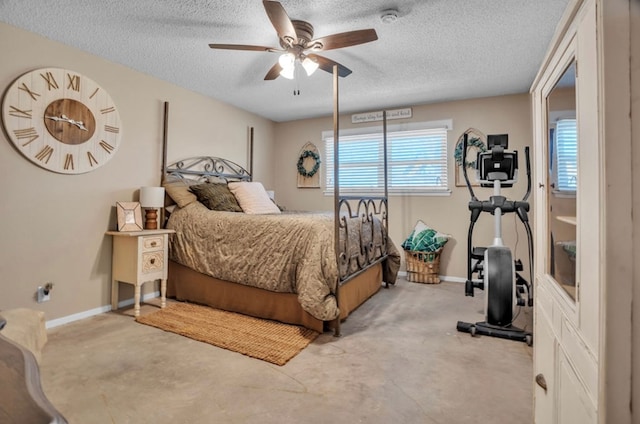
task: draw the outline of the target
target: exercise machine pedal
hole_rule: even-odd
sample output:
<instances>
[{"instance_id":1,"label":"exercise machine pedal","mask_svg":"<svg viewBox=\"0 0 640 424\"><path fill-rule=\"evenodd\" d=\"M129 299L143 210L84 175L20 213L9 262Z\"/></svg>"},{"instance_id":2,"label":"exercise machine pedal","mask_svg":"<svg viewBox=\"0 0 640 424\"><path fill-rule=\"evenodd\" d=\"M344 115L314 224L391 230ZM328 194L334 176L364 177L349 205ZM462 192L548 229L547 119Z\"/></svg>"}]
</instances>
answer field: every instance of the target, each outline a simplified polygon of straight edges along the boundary
<instances>
[{"instance_id":1,"label":"exercise machine pedal","mask_svg":"<svg viewBox=\"0 0 640 424\"><path fill-rule=\"evenodd\" d=\"M532 346L533 342L533 335L529 332L523 330L523 329L510 325L502 327L489 324L485 322L467 323L469 322L457 321L457 331L468 333L473 337L480 335L483 335L517 341L525 342L528 346Z\"/></svg>"}]
</instances>

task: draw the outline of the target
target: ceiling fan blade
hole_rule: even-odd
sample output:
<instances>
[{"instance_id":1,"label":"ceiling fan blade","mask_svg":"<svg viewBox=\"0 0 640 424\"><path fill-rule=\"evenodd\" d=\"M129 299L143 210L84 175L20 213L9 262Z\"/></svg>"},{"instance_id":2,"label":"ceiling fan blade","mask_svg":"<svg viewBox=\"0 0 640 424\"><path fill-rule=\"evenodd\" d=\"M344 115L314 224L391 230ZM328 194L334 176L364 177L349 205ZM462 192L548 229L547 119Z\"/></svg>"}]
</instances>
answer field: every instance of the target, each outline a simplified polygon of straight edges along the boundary
<instances>
[{"instance_id":1,"label":"ceiling fan blade","mask_svg":"<svg viewBox=\"0 0 640 424\"><path fill-rule=\"evenodd\" d=\"M213 49L241 50L246 51L265 51L270 52L281 51L275 48L262 46L247 45L231 44L209 44L209 47Z\"/></svg>"},{"instance_id":2,"label":"ceiling fan blade","mask_svg":"<svg viewBox=\"0 0 640 424\"><path fill-rule=\"evenodd\" d=\"M278 1L263 0L263 4L265 8L266 12L280 39L285 41L289 44L295 44L297 41L297 35L294 27L283 6Z\"/></svg>"},{"instance_id":3,"label":"ceiling fan blade","mask_svg":"<svg viewBox=\"0 0 640 424\"><path fill-rule=\"evenodd\" d=\"M374 41L378 39L376 31L373 29L365 29L363 30L359 30L330 35L313 40L307 43L307 48L317 51L324 51L362 44Z\"/></svg>"},{"instance_id":4,"label":"ceiling fan blade","mask_svg":"<svg viewBox=\"0 0 640 424\"><path fill-rule=\"evenodd\" d=\"M351 74L352 71L339 63L325 57L314 54L308 54L307 56L318 63L320 69L329 73L333 73L333 66L338 64L338 75L341 77L345 77Z\"/></svg>"},{"instance_id":5,"label":"ceiling fan blade","mask_svg":"<svg viewBox=\"0 0 640 424\"><path fill-rule=\"evenodd\" d=\"M273 80L279 77L280 73L282 69L281 65L277 62L276 63L268 72L264 78L264 80Z\"/></svg>"}]
</instances>

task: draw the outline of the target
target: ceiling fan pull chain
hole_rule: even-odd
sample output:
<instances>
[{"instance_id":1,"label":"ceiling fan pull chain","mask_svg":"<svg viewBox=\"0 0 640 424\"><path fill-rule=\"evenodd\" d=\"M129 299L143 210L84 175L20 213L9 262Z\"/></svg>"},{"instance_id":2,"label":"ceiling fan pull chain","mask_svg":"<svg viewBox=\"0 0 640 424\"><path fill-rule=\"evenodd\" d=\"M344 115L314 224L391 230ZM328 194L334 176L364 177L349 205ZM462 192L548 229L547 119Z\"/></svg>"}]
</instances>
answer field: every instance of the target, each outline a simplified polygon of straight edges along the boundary
<instances>
[{"instance_id":1,"label":"ceiling fan pull chain","mask_svg":"<svg viewBox=\"0 0 640 424\"><path fill-rule=\"evenodd\" d=\"M296 96L300 95L300 80L298 71L296 68L296 77L294 81L295 81L295 86L293 92L294 96Z\"/></svg>"}]
</instances>

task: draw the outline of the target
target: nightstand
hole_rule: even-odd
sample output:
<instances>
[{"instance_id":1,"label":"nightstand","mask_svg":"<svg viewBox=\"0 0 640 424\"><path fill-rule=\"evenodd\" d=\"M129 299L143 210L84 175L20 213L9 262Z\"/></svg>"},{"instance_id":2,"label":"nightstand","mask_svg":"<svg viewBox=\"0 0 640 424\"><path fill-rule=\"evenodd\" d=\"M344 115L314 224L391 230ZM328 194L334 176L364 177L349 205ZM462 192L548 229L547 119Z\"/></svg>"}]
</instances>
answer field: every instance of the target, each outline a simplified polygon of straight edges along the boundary
<instances>
[{"instance_id":1,"label":"nightstand","mask_svg":"<svg viewBox=\"0 0 640 424\"><path fill-rule=\"evenodd\" d=\"M112 291L111 296L112 310L118 310L118 283L120 282L134 285L134 316L138 317L140 313L140 297L142 285L146 282L160 280L161 308L166 306L166 291L168 252L168 235L176 232L173 230L161 229L159 230L127 231L128 232L109 231L105 234L113 236L112 273Z\"/></svg>"}]
</instances>

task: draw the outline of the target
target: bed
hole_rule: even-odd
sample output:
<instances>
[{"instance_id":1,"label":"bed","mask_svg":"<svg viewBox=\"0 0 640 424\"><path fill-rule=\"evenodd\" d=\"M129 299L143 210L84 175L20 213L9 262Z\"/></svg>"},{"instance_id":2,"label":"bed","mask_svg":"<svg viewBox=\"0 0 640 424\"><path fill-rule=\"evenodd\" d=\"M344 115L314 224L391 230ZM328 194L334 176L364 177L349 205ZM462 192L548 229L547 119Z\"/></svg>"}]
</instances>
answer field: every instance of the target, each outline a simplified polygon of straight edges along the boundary
<instances>
[{"instance_id":1,"label":"bed","mask_svg":"<svg viewBox=\"0 0 640 424\"><path fill-rule=\"evenodd\" d=\"M206 198L195 195L203 187L227 185L232 187L260 184L251 181L250 173L231 161L215 157L194 157L171 164L166 168L164 184L171 199L177 204L168 217L166 227L176 230L170 241L167 296L204 305L303 326L321 332L331 326L336 334L340 334L340 323L356 308L379 290L382 286L395 283L400 261L399 253L387 236L386 219L386 200L342 198L338 221L333 212L293 212L251 213L209 209ZM190 195L190 202L183 199Z\"/></svg>"},{"instance_id":2,"label":"bed","mask_svg":"<svg viewBox=\"0 0 640 424\"><path fill-rule=\"evenodd\" d=\"M321 332L332 328L336 336L341 335L341 323L354 310L381 289L395 283L400 264L400 254L388 235L388 196L385 159L384 193L380 196L358 197L341 195L339 174L338 71L334 65L334 209L328 213L282 213L269 205L257 210L265 213L250 214L241 201L243 212L233 211L232 201L224 201L221 210L212 210L212 203L218 205L218 186L213 196L193 201L194 187L205 183L232 188L237 199L242 200L235 188L240 186L265 189L258 182L252 181L253 147L253 128L250 129L249 171L236 163L223 158L207 156L187 158L167 165L167 139L168 103L165 102L165 119L163 157L163 185L177 206L169 215L166 226L177 231L170 239L167 296L221 309L302 326ZM386 158L386 113L383 111L383 139ZM195 189L198 194L208 189Z\"/></svg>"}]
</instances>

